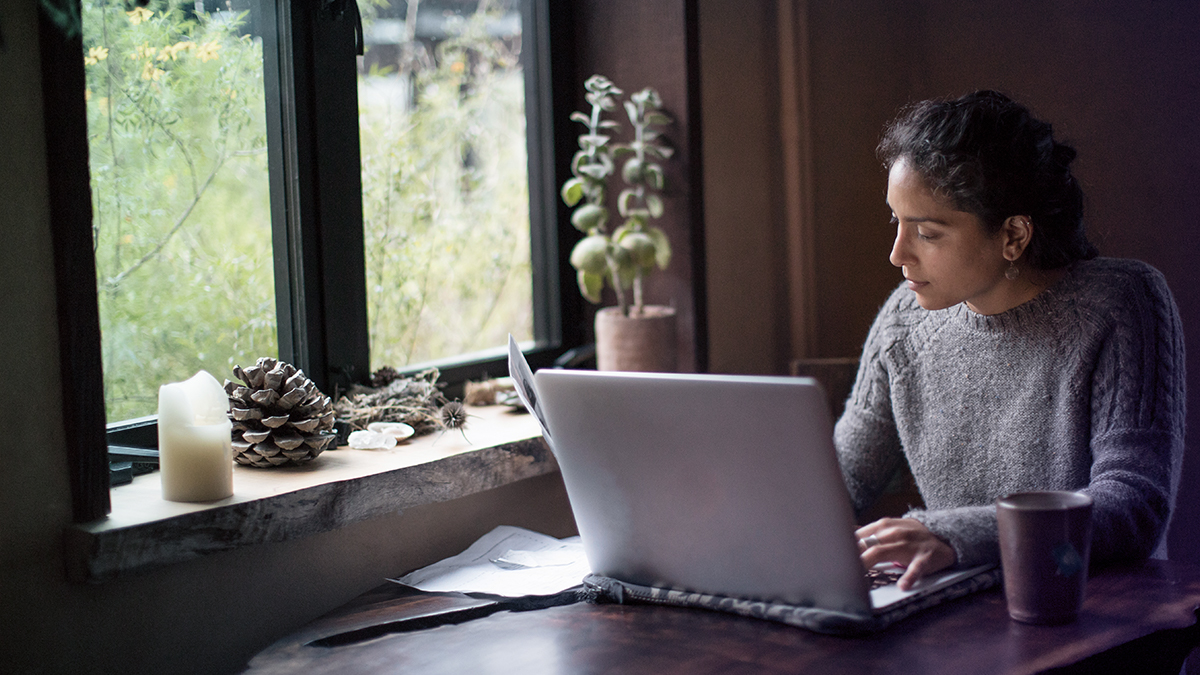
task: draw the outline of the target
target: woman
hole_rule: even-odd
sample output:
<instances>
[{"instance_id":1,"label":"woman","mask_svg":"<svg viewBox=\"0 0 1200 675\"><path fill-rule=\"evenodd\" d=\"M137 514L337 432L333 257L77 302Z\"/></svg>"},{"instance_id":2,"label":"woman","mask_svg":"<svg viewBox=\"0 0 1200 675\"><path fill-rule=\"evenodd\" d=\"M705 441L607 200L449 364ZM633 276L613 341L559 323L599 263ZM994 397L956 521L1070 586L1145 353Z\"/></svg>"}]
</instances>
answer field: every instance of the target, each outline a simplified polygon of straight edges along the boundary
<instances>
[{"instance_id":1,"label":"woman","mask_svg":"<svg viewBox=\"0 0 1200 675\"><path fill-rule=\"evenodd\" d=\"M906 277L880 310L866 340L856 383L834 433L842 470L857 509L869 507L904 461L909 464L926 506L899 519L880 519L857 530L864 565L893 560L908 567L899 584L906 589L924 575L952 566L999 561L994 500L1009 493L1031 490L1082 490L1094 498L1093 563L1165 554L1165 533L1173 507L1182 455L1185 399L1182 331L1177 310L1161 273L1138 261L1099 258L1083 231L1081 190L1070 170L1075 150L1054 140L1050 125L1033 118L1027 109L999 93L982 91L951 101L927 101L910 106L887 129L877 151L888 170L887 200L897 232L890 260Z\"/></svg>"}]
</instances>

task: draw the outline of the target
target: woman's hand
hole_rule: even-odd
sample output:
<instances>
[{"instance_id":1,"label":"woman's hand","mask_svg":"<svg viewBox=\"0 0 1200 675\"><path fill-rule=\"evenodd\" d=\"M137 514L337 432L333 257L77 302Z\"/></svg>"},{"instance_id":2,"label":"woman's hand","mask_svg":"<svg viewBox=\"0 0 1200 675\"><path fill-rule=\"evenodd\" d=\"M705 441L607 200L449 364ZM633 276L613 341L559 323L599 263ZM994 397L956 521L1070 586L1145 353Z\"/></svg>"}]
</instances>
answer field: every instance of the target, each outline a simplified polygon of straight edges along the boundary
<instances>
[{"instance_id":1,"label":"woman's hand","mask_svg":"<svg viewBox=\"0 0 1200 675\"><path fill-rule=\"evenodd\" d=\"M903 590L909 590L915 582L927 575L948 567L956 563L956 553L947 543L933 534L919 521L909 518L883 518L856 530L861 559L867 570L881 562L893 562L905 566L906 570L899 580L897 585Z\"/></svg>"}]
</instances>

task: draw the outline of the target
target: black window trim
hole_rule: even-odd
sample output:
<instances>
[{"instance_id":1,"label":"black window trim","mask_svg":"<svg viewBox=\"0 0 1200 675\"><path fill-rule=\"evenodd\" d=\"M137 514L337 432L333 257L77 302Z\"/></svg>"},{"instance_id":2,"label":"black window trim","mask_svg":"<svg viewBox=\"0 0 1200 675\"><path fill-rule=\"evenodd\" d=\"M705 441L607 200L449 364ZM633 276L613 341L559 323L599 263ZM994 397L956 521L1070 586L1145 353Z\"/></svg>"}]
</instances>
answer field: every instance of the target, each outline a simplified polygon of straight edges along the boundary
<instances>
[{"instance_id":1,"label":"black window trim","mask_svg":"<svg viewBox=\"0 0 1200 675\"><path fill-rule=\"evenodd\" d=\"M267 112L276 297L280 358L304 370L324 392L365 379L369 366L358 125L345 120L357 120L355 15L345 2L318 8L315 3L261 0L264 10L276 10L278 50L264 45L264 68L268 71Z\"/></svg>"},{"instance_id":2,"label":"black window trim","mask_svg":"<svg viewBox=\"0 0 1200 675\"><path fill-rule=\"evenodd\" d=\"M39 40L48 185L51 195L49 202L56 290L63 418L74 521L85 522L104 517L110 510L99 318L95 279L96 271L91 228L92 223L86 106L83 94L86 86L80 25L81 6L78 0L73 0L63 13L74 18L74 25L61 25L48 15L46 7L39 2Z\"/></svg>"},{"instance_id":3,"label":"black window trim","mask_svg":"<svg viewBox=\"0 0 1200 675\"><path fill-rule=\"evenodd\" d=\"M304 369L327 393L370 376L357 124L343 122L358 119L355 62L357 16L351 0L260 0L264 18L275 16L276 35L264 35L264 67L278 73L279 78L266 77L271 195L280 357ZM68 0L76 29L64 28L42 8L39 12L43 94L60 343L64 422L75 523L102 519L111 510L100 339L92 233L84 70L79 0ZM570 152L555 120L565 120L572 102L559 82L571 72L568 48L550 37L568 35L569 16L546 0L521 0L526 91L535 346L526 353L534 368L550 365L562 352L580 345L585 337L583 301L560 290L575 286L567 251L558 241L571 241L575 233L557 201L557 186L567 174ZM455 396L463 381L507 373L505 358L499 355L441 368L441 380ZM292 96L280 95L281 83L291 83Z\"/></svg>"}]
</instances>

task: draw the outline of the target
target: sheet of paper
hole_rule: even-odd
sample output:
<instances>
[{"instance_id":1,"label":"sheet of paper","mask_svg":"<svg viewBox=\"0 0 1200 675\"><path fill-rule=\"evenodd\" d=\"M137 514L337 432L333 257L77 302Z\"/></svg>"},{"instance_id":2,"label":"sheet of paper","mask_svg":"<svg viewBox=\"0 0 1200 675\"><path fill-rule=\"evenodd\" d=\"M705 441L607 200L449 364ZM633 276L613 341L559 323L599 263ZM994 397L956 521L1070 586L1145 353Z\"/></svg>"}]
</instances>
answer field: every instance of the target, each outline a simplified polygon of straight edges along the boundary
<instances>
[{"instance_id":1,"label":"sheet of paper","mask_svg":"<svg viewBox=\"0 0 1200 675\"><path fill-rule=\"evenodd\" d=\"M510 376L513 380L518 396L529 412L535 416L541 425L544 438L553 451L553 444L550 432L538 398L532 372L523 353L510 333L509 338L509 354L508 363Z\"/></svg>"},{"instance_id":2,"label":"sheet of paper","mask_svg":"<svg viewBox=\"0 0 1200 675\"><path fill-rule=\"evenodd\" d=\"M552 595L579 584L590 571L584 551L578 537L558 539L519 527L499 526L481 538L460 554L392 580L427 591L448 591L485 593L510 597L533 595Z\"/></svg>"}]
</instances>

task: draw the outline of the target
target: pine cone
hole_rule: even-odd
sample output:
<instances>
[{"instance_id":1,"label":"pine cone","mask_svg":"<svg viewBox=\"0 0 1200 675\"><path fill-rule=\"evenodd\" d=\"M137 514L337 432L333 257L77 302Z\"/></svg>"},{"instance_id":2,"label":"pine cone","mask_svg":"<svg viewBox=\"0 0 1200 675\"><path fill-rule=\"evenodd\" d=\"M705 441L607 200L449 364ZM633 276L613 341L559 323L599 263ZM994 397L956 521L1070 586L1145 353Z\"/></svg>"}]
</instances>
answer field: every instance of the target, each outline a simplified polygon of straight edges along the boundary
<instances>
[{"instance_id":1,"label":"pine cone","mask_svg":"<svg viewBox=\"0 0 1200 675\"><path fill-rule=\"evenodd\" d=\"M224 385L231 402L230 416L234 427L232 442L235 462L257 467L268 467L309 461L318 456L337 437L333 430L335 413L331 399L320 392L302 371L287 363L264 357L259 359L256 365L243 369L236 365L232 371L246 386L226 380Z\"/></svg>"}]
</instances>

